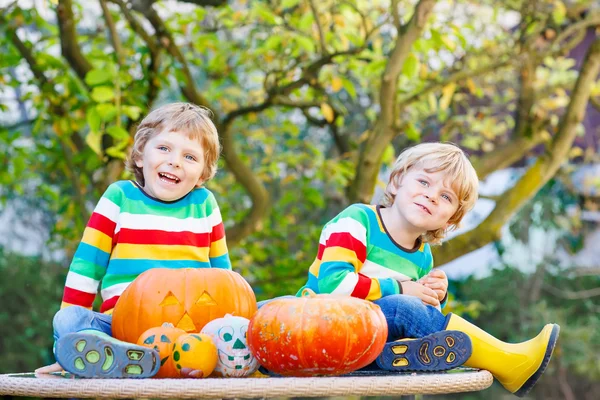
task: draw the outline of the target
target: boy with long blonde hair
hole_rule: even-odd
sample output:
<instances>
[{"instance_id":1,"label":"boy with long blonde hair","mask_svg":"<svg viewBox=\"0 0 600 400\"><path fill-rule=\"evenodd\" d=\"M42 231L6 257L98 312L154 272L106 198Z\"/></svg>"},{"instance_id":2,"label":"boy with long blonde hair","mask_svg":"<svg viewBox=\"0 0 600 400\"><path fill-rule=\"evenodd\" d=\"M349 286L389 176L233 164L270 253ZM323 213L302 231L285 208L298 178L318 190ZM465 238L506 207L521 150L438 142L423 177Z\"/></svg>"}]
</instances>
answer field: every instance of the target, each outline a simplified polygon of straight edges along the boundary
<instances>
[{"instance_id":1,"label":"boy with long blonde hair","mask_svg":"<svg viewBox=\"0 0 600 400\"><path fill-rule=\"evenodd\" d=\"M548 323L537 337L524 343L510 344L502 342L455 314L443 315L440 310L447 302L448 279L443 271L434 269L430 245L440 243L448 232L457 228L467 212L473 208L478 196L478 179L475 171L464 152L455 145L443 143L423 143L403 151L395 162L381 205L353 204L325 225L322 232L317 256L309 271L307 284L297 293L308 287L317 293L343 294L372 301L380 306L388 324L388 342L377 360L379 368L395 371L441 371L462 365L489 370L507 390L523 397L535 384L548 364L558 336L559 325Z\"/></svg>"}]
</instances>

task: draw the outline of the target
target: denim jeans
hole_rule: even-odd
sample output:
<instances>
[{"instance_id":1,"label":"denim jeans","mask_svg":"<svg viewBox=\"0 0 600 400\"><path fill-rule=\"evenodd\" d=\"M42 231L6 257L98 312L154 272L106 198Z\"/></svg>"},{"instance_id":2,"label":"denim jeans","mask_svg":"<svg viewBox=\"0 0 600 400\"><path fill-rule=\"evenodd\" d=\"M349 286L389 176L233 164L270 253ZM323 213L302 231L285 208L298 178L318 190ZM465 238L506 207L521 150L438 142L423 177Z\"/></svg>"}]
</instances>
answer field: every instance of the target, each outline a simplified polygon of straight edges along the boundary
<instances>
[{"instance_id":1,"label":"denim jeans","mask_svg":"<svg viewBox=\"0 0 600 400\"><path fill-rule=\"evenodd\" d=\"M87 329L92 329L100 331L112 336L112 315L99 313L80 306L71 306L60 310L56 313L53 319L53 326L54 344L62 336L74 332Z\"/></svg>"},{"instance_id":2,"label":"denim jeans","mask_svg":"<svg viewBox=\"0 0 600 400\"><path fill-rule=\"evenodd\" d=\"M386 319L388 327L388 335L387 342L393 341L404 338L419 338L445 329L447 325L447 317L442 314L438 309L430 305L426 305L417 297L406 295L390 295L374 301L381 309ZM291 298L296 297L288 295L258 302L259 309L266 304L276 299Z\"/></svg>"},{"instance_id":3,"label":"denim jeans","mask_svg":"<svg viewBox=\"0 0 600 400\"><path fill-rule=\"evenodd\" d=\"M445 316L436 308L430 305L426 305L418 298L414 296L404 295L390 295L374 301L381 309L386 319L388 326L388 342L404 338L419 338L445 329L447 325L449 317Z\"/></svg>"}]
</instances>

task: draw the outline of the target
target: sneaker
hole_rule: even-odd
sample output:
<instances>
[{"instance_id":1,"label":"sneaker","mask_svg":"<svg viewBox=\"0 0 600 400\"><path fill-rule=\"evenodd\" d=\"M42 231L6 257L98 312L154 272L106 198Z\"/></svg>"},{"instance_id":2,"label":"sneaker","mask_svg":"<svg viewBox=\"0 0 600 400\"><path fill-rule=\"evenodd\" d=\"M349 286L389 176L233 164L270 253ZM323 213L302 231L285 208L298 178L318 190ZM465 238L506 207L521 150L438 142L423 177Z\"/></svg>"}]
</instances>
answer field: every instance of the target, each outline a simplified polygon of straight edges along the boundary
<instances>
[{"instance_id":1,"label":"sneaker","mask_svg":"<svg viewBox=\"0 0 600 400\"><path fill-rule=\"evenodd\" d=\"M382 369L390 371L414 371L431 372L448 370L459 366L468 360L472 352L472 346L470 338L465 333L458 331L444 330L416 339L404 339L386 343L385 347L376 360L378 366Z\"/></svg>"},{"instance_id":2,"label":"sneaker","mask_svg":"<svg viewBox=\"0 0 600 400\"><path fill-rule=\"evenodd\" d=\"M84 330L64 335L56 343L55 354L58 362L65 370L79 377L92 378L148 378L154 376L158 371L160 367L159 353L153 349L121 341L97 330Z\"/></svg>"}]
</instances>

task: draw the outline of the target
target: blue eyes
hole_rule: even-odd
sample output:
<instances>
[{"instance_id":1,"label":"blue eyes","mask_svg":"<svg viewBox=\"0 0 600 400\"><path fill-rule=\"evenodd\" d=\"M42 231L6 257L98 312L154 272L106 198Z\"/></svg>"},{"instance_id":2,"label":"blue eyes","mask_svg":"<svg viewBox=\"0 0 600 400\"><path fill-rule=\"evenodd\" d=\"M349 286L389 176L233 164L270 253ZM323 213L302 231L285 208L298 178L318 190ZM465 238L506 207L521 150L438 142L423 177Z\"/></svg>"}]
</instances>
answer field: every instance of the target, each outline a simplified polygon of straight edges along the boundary
<instances>
[{"instance_id":1,"label":"blue eyes","mask_svg":"<svg viewBox=\"0 0 600 400\"><path fill-rule=\"evenodd\" d=\"M188 154L189 155L185 155L185 159L192 161L197 161L196 157ZM169 151L169 148L165 146L158 146L157 149L164 152Z\"/></svg>"},{"instance_id":2,"label":"blue eyes","mask_svg":"<svg viewBox=\"0 0 600 400\"><path fill-rule=\"evenodd\" d=\"M419 179L418 181L421 185L425 187L429 187L429 182L425 181L426 180L421 180ZM440 196L449 202L452 202L452 197L446 194L442 194L444 195Z\"/></svg>"}]
</instances>

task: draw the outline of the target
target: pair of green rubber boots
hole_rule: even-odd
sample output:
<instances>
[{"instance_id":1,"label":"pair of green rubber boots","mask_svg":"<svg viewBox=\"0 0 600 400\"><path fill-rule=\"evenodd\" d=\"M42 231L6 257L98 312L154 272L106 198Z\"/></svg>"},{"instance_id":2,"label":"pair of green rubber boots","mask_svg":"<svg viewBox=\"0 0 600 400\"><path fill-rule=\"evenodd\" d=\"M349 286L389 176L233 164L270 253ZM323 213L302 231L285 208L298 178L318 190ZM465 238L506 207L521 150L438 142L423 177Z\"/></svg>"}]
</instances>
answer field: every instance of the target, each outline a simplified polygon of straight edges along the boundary
<instances>
[{"instance_id":1,"label":"pair of green rubber boots","mask_svg":"<svg viewBox=\"0 0 600 400\"><path fill-rule=\"evenodd\" d=\"M442 371L463 365L469 367L488 370L507 390L519 397L525 396L534 386L547 367L558 338L560 327L556 324L547 324L535 338L528 341L516 344L506 343L497 339L471 323L456 315L450 314L446 329L418 339L403 339L398 341L387 343L382 353L377 359L377 363L380 368L393 371Z\"/></svg>"}]
</instances>

